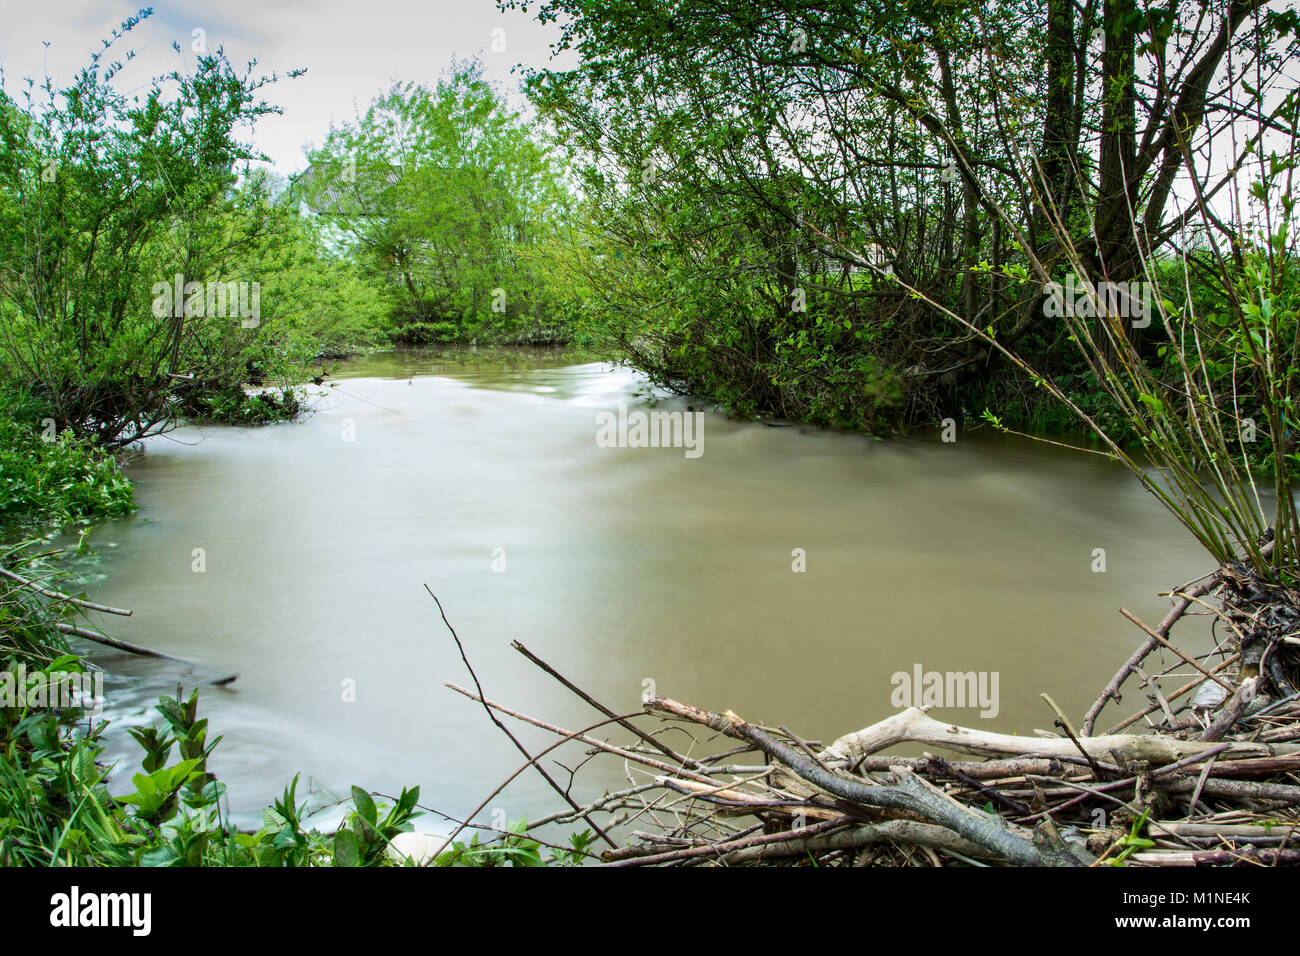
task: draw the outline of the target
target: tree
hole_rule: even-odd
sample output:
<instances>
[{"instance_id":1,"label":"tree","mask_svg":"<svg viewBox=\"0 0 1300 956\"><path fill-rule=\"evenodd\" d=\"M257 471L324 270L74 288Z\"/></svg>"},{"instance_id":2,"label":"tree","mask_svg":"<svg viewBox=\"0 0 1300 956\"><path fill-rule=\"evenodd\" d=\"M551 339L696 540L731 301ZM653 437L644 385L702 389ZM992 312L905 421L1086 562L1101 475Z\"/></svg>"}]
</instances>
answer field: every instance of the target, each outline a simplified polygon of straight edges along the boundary
<instances>
[{"instance_id":1,"label":"tree","mask_svg":"<svg viewBox=\"0 0 1300 956\"><path fill-rule=\"evenodd\" d=\"M610 325L628 329L643 361L663 379L761 408L858 423L923 419L953 399L953 389L997 365L998 350L945 317L945 309L992 331L998 344L1050 349L1061 329L1044 314L1042 289L1009 278L1035 260L1050 274L1081 262L1089 280L1137 278L1199 216L1196 209L1233 179L1254 139L1231 145L1234 118L1268 131L1288 91L1284 65L1297 51L1294 14L1246 0L1173 6L1129 0L1044 0L921 2L790 0L677 0L547 0L536 15L564 24L560 48L581 51L582 63L571 71L534 71L526 84L540 112L561 127L586 157L584 187L612 246L643 266L634 284L628 266L618 278L623 304L633 283L649 313L627 325L618 305L608 305ZM837 384L866 374L880 415L849 407ZM730 317L716 314L719 299L748 307ZM710 251L733 256L745 252L724 269ZM921 297L899 291L886 270ZM1228 149L1227 163L1205 161Z\"/></svg>"},{"instance_id":2,"label":"tree","mask_svg":"<svg viewBox=\"0 0 1300 956\"><path fill-rule=\"evenodd\" d=\"M245 349L260 336L258 277L247 273L251 250L271 236L284 219L271 214L266 190L257 181L240 183L240 166L258 157L237 131L273 109L259 93L277 78L235 72L221 51L199 57L192 74L173 73L153 80L144 93L128 97L113 85L123 62L108 60L119 41L146 15L129 18L66 89L28 80L23 103L0 94L0 374L35 391L57 424L112 448L137 440L168 426L197 381L217 377L239 381Z\"/></svg>"},{"instance_id":3,"label":"tree","mask_svg":"<svg viewBox=\"0 0 1300 956\"><path fill-rule=\"evenodd\" d=\"M397 333L409 341L534 333L557 309L542 259L570 200L548 150L490 86L476 64L460 66L433 89L411 84L399 85L375 100L362 117L331 130L322 147L310 152L311 168L297 183L303 200L322 217L358 262L383 279L397 299Z\"/></svg>"}]
</instances>

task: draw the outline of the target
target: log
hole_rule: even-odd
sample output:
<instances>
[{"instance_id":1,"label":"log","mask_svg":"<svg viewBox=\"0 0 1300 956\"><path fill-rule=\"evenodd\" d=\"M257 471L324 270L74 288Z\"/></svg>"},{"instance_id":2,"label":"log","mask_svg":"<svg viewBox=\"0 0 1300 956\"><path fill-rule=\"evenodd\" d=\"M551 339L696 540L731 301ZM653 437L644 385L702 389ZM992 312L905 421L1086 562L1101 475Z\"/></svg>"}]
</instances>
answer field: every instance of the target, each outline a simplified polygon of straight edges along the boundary
<instances>
[{"instance_id":1,"label":"log","mask_svg":"<svg viewBox=\"0 0 1300 956\"><path fill-rule=\"evenodd\" d=\"M1231 777L1243 775L1270 774L1300 770L1300 755L1287 757L1260 758L1232 761L1215 761L1209 776L1220 777Z\"/></svg>"},{"instance_id":2,"label":"log","mask_svg":"<svg viewBox=\"0 0 1300 956\"><path fill-rule=\"evenodd\" d=\"M936 850L952 852L965 857L988 859L989 855L985 849L954 835L944 827L907 820L891 820L876 824L863 825L822 836L794 836L787 841L755 846L732 851L723 857L723 862L729 865L764 862L768 860L848 849L855 849L877 844L892 844L926 846Z\"/></svg>"},{"instance_id":3,"label":"log","mask_svg":"<svg viewBox=\"0 0 1300 956\"><path fill-rule=\"evenodd\" d=\"M1249 800L1274 801L1292 805L1300 806L1300 786L1263 782L1218 779L1209 776L1205 781L1201 791L1203 795ZM1197 783L1196 779L1187 778L1164 785L1168 792L1181 794L1194 791Z\"/></svg>"},{"instance_id":4,"label":"log","mask_svg":"<svg viewBox=\"0 0 1300 956\"><path fill-rule=\"evenodd\" d=\"M907 767L898 765L891 769L898 781L896 786L870 785L834 774L794 748L784 744L730 711L719 714L666 698L648 696L644 702L648 708L669 713L709 727L721 733L756 744L773 759L787 766L795 780L799 778L816 788L858 805L905 811L920 815L951 830L958 835L986 849L994 856L1020 866L1060 866L1059 860L1046 855L1031 841L1000 817L965 807L912 773Z\"/></svg>"},{"instance_id":5,"label":"log","mask_svg":"<svg viewBox=\"0 0 1300 956\"><path fill-rule=\"evenodd\" d=\"M943 761L943 765L948 769L976 780L997 780L1020 777L1026 774L1059 775L1072 763L1083 764L1082 757L1071 760L1060 760L1053 758L1008 758L979 761ZM880 756L869 756L856 763L852 768L856 772L868 773L887 772L894 766L902 765L918 772L928 773L937 770L935 762L938 758L927 756L920 757ZM1300 768L1300 756L1296 760L1296 766Z\"/></svg>"},{"instance_id":6,"label":"log","mask_svg":"<svg viewBox=\"0 0 1300 956\"><path fill-rule=\"evenodd\" d=\"M173 656L122 640L110 637L99 632L60 622L52 622L52 626L63 633L79 637L97 643L130 653L189 664L190 662Z\"/></svg>"},{"instance_id":7,"label":"log","mask_svg":"<svg viewBox=\"0 0 1300 956\"><path fill-rule=\"evenodd\" d=\"M1150 850L1140 851L1127 858L1127 863L1149 866L1218 866L1238 864L1243 865L1265 864L1272 865L1283 863L1293 864L1300 863L1300 849L1249 848L1239 850L1228 850L1206 851Z\"/></svg>"},{"instance_id":8,"label":"log","mask_svg":"<svg viewBox=\"0 0 1300 956\"><path fill-rule=\"evenodd\" d=\"M1251 842L1257 840L1287 838L1294 839L1300 837L1300 826L1294 825L1267 826L1256 824L1220 824L1174 821L1151 821L1148 826L1148 832L1154 834L1158 832L1180 837L1210 837L1230 841Z\"/></svg>"},{"instance_id":9,"label":"log","mask_svg":"<svg viewBox=\"0 0 1300 956\"><path fill-rule=\"evenodd\" d=\"M1081 746L1092 758L1110 761L1117 755L1128 760L1141 760L1153 765L1164 765L1222 747L1222 743L1179 740L1175 738L1137 735L1113 735L1078 738L1078 745L1066 738L1031 738L976 730L934 720L918 708L909 708L868 727L840 738L820 753L819 758L829 765L848 766L885 748L905 743L922 743L966 754L1035 757L1077 757ZM1227 758L1268 757L1300 753L1300 745L1231 741L1222 754Z\"/></svg>"}]
</instances>

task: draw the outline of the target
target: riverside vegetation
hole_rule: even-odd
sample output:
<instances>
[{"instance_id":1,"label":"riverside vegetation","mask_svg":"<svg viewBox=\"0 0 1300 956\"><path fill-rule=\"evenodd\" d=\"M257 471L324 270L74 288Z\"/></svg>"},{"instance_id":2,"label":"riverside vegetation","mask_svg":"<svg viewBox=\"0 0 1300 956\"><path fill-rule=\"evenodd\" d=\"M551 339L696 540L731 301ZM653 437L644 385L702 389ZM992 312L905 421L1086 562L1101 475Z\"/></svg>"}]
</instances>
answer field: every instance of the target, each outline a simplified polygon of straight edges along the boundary
<instances>
[{"instance_id":1,"label":"riverside vegetation","mask_svg":"<svg viewBox=\"0 0 1300 956\"><path fill-rule=\"evenodd\" d=\"M300 381L327 376L326 361L363 347L425 342L578 343L742 416L775 416L886 435L952 421L1054 437L1121 462L1195 538L1215 571L1173 592L1174 607L1118 672L1079 727L1059 713L1059 737L1019 751L994 734L964 742L988 763L909 762L877 755L883 745L941 739L911 710L815 753L809 741L659 697L647 706L732 737L765 756L743 783L720 788L715 769L602 710L640 742L617 753L659 771L643 788L550 818L577 821L608 810L624 825L652 810L651 788L688 801L684 829L606 853L609 862L852 862L1172 863L1295 862L1296 769L1300 532L1292 491L1298 464L1299 292L1293 192L1300 96L1288 71L1300 44L1300 15L1281 3L1075 5L1064 0L907 4L547 0L536 15L564 24L561 46L581 54L577 68L528 74L532 118L516 115L471 62L432 87L397 85L311 150L303 174L282 182L235 132L274 109L264 98L282 78L235 71L220 52L128 99L113 85L132 19L67 89L31 83L21 99L0 95L0 519L6 523L0 642L7 664L43 674L92 667L65 643L81 598L62 592L58 555L38 535L131 509L131 492L114 456L184 420L255 423L294 417ZM418 809L416 791L404 791L383 815L363 789L332 836L310 829L292 783L255 833L232 827L205 761L213 748L194 696L160 701L165 730L137 733L144 755L132 795L109 797L95 731L48 707L4 709L0 859L10 863L381 864ZM1092 736L1097 715L1152 655L1168 653L1200 677L1117 729L1155 713L1154 734ZM447 839L435 857L443 864L573 863L589 858L590 831L554 848L529 835L544 821L516 822L484 844ZM1175 649L1168 632L1192 604L1212 612L1227 634L1214 661ZM259 314L233 316L208 289L257 282ZM1120 284L1143 297L1140 323L1107 292ZM180 276L183 306L157 307L158 286ZM1049 291L1064 285L1084 290L1063 305ZM956 783L939 795L923 778Z\"/></svg>"}]
</instances>

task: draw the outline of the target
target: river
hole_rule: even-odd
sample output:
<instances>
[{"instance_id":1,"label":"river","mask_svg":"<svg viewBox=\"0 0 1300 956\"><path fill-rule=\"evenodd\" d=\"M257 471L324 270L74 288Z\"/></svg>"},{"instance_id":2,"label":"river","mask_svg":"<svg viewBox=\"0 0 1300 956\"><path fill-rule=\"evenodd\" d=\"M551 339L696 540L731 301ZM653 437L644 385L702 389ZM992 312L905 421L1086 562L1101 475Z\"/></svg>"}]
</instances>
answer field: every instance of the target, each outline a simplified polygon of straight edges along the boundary
<instances>
[{"instance_id":1,"label":"river","mask_svg":"<svg viewBox=\"0 0 1300 956\"><path fill-rule=\"evenodd\" d=\"M703 414L698 458L679 448L602 447L596 440L598 413L647 408L646 382L634 372L546 351L482 352L443 358L420 352L389 353L347 363L331 387L312 387L314 412L305 421L259 428L189 426L155 439L129 468L140 510L96 527L84 586L95 600L135 609L133 618L94 618L109 633L239 677L228 688L205 687L201 709L223 741L212 760L236 818L249 823L299 770L318 803L345 796L352 783L387 793L419 783L424 804L464 814L522 761L479 706L442 686L471 680L425 586L439 596L489 697L574 730L600 717L509 647L515 638L617 712L636 710L643 688L827 741L889 715L897 673L971 671L997 675L997 708L939 707L943 719L1023 735L1054 723L1043 690L1077 720L1142 635L1115 612L1123 604L1154 624L1168 604L1155 594L1209 570L1193 541L1122 468L1101 458L983 431L891 441ZM109 755L134 771L136 750L123 728L155 717L150 706L188 676L174 664L98 650L108 670ZM530 773L492 803L512 819L556 810L558 800ZM584 768L577 792L626 786L621 762L607 757ZM1131 685L1122 707L1106 710L1104 727L1146 701ZM687 399L663 396L656 408L689 413ZM531 747L554 738L526 727L519 734ZM129 789L127 772L118 772L113 790Z\"/></svg>"}]
</instances>

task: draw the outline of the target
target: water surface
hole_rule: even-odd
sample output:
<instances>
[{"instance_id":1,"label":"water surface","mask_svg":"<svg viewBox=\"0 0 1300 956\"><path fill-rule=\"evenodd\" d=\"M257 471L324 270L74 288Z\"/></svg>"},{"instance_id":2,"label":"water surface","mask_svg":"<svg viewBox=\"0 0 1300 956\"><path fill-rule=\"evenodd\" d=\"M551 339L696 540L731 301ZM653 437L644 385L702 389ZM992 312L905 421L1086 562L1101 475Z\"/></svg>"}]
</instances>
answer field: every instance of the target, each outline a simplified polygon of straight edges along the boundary
<instances>
[{"instance_id":1,"label":"water surface","mask_svg":"<svg viewBox=\"0 0 1300 956\"><path fill-rule=\"evenodd\" d=\"M601 448L595 440L598 411L645 407L646 385L635 373L553 352L480 353L447 359L408 351L352 362L334 388L312 388L314 413L304 422L259 428L187 427L155 440L129 469L140 510L97 527L90 540L99 552L86 587L98 601L135 609L133 618L95 621L115 635L240 677L227 689L205 688L202 710L225 739L212 760L238 815L256 812L297 772L321 794L346 794L351 783L390 792L419 783L424 803L464 814L522 761L477 705L442 687L471 680L425 586L439 596L489 697L575 730L600 718L509 647L516 638L617 712L637 710L643 688L827 740L891 714L891 674L915 670L998 672L999 714L984 720L974 708L939 710L944 719L1023 735L1053 723L1042 690L1077 719L1142 636L1115 612L1122 604L1154 623L1168 603L1154 594L1209 570L1190 538L1122 469L1106 460L1020 439L966 432L953 444L925 438L891 441L705 416L701 458L673 448ZM173 664L101 654L116 676L107 683L115 756L135 756L122 727L152 717L148 707L183 676ZM554 798L531 773L494 802L512 819L552 811ZM620 763L609 758L584 770L580 791L625 785ZM519 735L532 746L554 738L527 727ZM659 409L684 410L687 400L666 397ZM1093 571L1097 548L1105 550L1106 573ZM1122 714L1145 702L1131 691ZM802 548L807 571L791 570Z\"/></svg>"}]
</instances>

